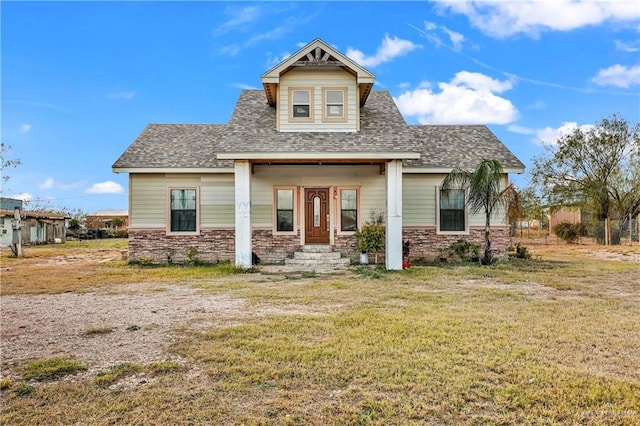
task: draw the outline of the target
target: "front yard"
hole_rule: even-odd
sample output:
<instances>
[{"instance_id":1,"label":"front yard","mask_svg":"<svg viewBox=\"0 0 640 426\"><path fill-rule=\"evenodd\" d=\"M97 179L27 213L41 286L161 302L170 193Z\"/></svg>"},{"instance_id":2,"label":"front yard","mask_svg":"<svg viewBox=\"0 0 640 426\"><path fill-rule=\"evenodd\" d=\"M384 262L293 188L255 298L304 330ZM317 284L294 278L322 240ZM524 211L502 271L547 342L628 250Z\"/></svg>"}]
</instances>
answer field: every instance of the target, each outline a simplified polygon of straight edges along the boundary
<instances>
[{"instance_id":1,"label":"front yard","mask_svg":"<svg viewBox=\"0 0 640 426\"><path fill-rule=\"evenodd\" d=\"M532 260L515 260L487 268L475 265L423 266L391 273L356 268L337 274L298 274L240 273L230 266L144 267L129 266L119 256L127 243L119 239L27 248L24 260L2 256L2 330L1 424L621 424L640 424L640 247L537 246Z\"/></svg>"}]
</instances>

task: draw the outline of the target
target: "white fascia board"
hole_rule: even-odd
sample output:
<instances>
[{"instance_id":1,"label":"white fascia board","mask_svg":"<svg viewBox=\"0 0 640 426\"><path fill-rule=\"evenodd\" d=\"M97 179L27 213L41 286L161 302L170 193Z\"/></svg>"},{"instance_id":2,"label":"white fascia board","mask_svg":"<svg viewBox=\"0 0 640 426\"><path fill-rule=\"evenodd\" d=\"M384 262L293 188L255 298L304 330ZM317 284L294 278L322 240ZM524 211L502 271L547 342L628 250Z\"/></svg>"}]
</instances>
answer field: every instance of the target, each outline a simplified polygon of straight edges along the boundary
<instances>
[{"instance_id":1,"label":"white fascia board","mask_svg":"<svg viewBox=\"0 0 640 426\"><path fill-rule=\"evenodd\" d=\"M371 84L375 83L375 77L371 77L358 75L357 79L357 83L360 84Z\"/></svg>"},{"instance_id":2,"label":"white fascia board","mask_svg":"<svg viewBox=\"0 0 640 426\"><path fill-rule=\"evenodd\" d=\"M403 167L403 173L433 173L437 174L446 173L450 173L454 168L427 168L423 167L419 168L415 168ZM503 168L503 173L515 173L520 174L525 172L524 168Z\"/></svg>"},{"instance_id":3,"label":"white fascia board","mask_svg":"<svg viewBox=\"0 0 640 426\"><path fill-rule=\"evenodd\" d=\"M402 159L419 159L421 154L417 152L241 152L237 153L233 152L218 153L216 157L220 160L237 160L241 159L250 160L379 160Z\"/></svg>"},{"instance_id":4,"label":"white fascia board","mask_svg":"<svg viewBox=\"0 0 640 426\"><path fill-rule=\"evenodd\" d=\"M233 167L219 168L173 168L169 167L159 168L116 168L115 167L111 169L115 173L233 173Z\"/></svg>"}]
</instances>

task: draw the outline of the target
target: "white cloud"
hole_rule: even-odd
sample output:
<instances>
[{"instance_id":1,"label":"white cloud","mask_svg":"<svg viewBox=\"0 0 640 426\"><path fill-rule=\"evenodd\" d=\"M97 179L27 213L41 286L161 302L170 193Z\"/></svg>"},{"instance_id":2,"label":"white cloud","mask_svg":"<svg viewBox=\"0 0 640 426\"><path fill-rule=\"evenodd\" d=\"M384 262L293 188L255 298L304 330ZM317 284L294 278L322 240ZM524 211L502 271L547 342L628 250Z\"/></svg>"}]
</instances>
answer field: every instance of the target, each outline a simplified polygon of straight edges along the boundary
<instances>
[{"instance_id":1,"label":"white cloud","mask_svg":"<svg viewBox=\"0 0 640 426\"><path fill-rule=\"evenodd\" d=\"M42 183L38 185L39 189L52 189L54 186L54 179L50 178L48 178Z\"/></svg>"},{"instance_id":2,"label":"white cloud","mask_svg":"<svg viewBox=\"0 0 640 426\"><path fill-rule=\"evenodd\" d=\"M602 86L610 85L625 88L629 88L630 86L640 84L640 66L627 67L627 66L617 64L608 68L600 70L596 76L591 79L592 82Z\"/></svg>"},{"instance_id":3,"label":"white cloud","mask_svg":"<svg viewBox=\"0 0 640 426\"><path fill-rule=\"evenodd\" d=\"M273 67L286 59L291 56L291 52L285 52L278 56L279 55L273 55L272 52L267 52L267 66L269 69ZM300 46L303 47L305 46Z\"/></svg>"},{"instance_id":4,"label":"white cloud","mask_svg":"<svg viewBox=\"0 0 640 426\"><path fill-rule=\"evenodd\" d=\"M111 181L104 181L106 182L96 183L86 190L87 193L96 194L116 194L125 192L124 188L119 184L115 182Z\"/></svg>"},{"instance_id":5,"label":"white cloud","mask_svg":"<svg viewBox=\"0 0 640 426\"><path fill-rule=\"evenodd\" d=\"M448 83L441 82L437 84L441 92L435 92L428 83L422 83L416 90L408 91L393 99L404 116L415 116L419 123L424 124L507 124L516 120L519 114L515 106L507 99L495 95L494 93L501 93L513 87L511 81L499 81L478 73L472 73L465 71L461 71Z\"/></svg>"},{"instance_id":6,"label":"white cloud","mask_svg":"<svg viewBox=\"0 0 640 426\"><path fill-rule=\"evenodd\" d=\"M108 98L113 99L124 99L128 100L132 99L135 95L135 93L133 92L122 91L120 92L116 92L108 94Z\"/></svg>"},{"instance_id":7,"label":"white cloud","mask_svg":"<svg viewBox=\"0 0 640 426\"><path fill-rule=\"evenodd\" d=\"M262 8L254 5L252 6L238 7L234 6L230 6L225 9L225 12L230 18L213 30L214 37L231 31L237 29L244 29L251 23L257 20L262 14Z\"/></svg>"},{"instance_id":8,"label":"white cloud","mask_svg":"<svg viewBox=\"0 0 640 426\"><path fill-rule=\"evenodd\" d=\"M390 37L386 34L374 56L367 56L359 50L352 48L348 48L345 55L363 67L374 67L383 63L388 62L397 57L403 56L412 51L422 47L408 40L403 40L396 37Z\"/></svg>"},{"instance_id":9,"label":"white cloud","mask_svg":"<svg viewBox=\"0 0 640 426\"><path fill-rule=\"evenodd\" d=\"M49 177L43 182L38 185L38 188L44 190L50 189L67 190L72 190L80 188L83 184L81 182L65 183L55 181L53 178Z\"/></svg>"},{"instance_id":10,"label":"white cloud","mask_svg":"<svg viewBox=\"0 0 640 426\"><path fill-rule=\"evenodd\" d=\"M22 200L22 201L27 203L33 200L34 199L33 195L27 192L24 192L22 193L10 196L9 198Z\"/></svg>"},{"instance_id":11,"label":"white cloud","mask_svg":"<svg viewBox=\"0 0 640 426\"><path fill-rule=\"evenodd\" d=\"M618 40L615 40L615 45L616 49L622 51L632 53L640 51L640 40L638 40L630 42L626 42Z\"/></svg>"},{"instance_id":12,"label":"white cloud","mask_svg":"<svg viewBox=\"0 0 640 426\"><path fill-rule=\"evenodd\" d=\"M464 35L455 31L451 30L445 26L440 25L429 21L424 21L424 30L419 31L431 42L438 47L442 45L446 44L438 33L443 32L448 38L451 46L447 46L456 51L462 50L462 44L466 39Z\"/></svg>"},{"instance_id":13,"label":"white cloud","mask_svg":"<svg viewBox=\"0 0 640 426\"><path fill-rule=\"evenodd\" d=\"M515 133L529 135L536 134L536 130L522 126L516 125L511 125L507 127L508 132L509 131Z\"/></svg>"},{"instance_id":14,"label":"white cloud","mask_svg":"<svg viewBox=\"0 0 640 426\"><path fill-rule=\"evenodd\" d=\"M575 122L565 122L557 128L545 127L545 128L536 130L535 135L534 142L539 145L555 145L558 139L571 134L578 128L585 132L593 128L594 126L589 124L580 126Z\"/></svg>"},{"instance_id":15,"label":"white cloud","mask_svg":"<svg viewBox=\"0 0 640 426\"><path fill-rule=\"evenodd\" d=\"M466 87L480 91L484 91L501 93L512 88L512 81L508 80L502 81L496 80L482 74L473 72L463 71L459 71L455 76L451 83L455 85L466 86Z\"/></svg>"},{"instance_id":16,"label":"white cloud","mask_svg":"<svg viewBox=\"0 0 640 426\"><path fill-rule=\"evenodd\" d=\"M235 87L244 90L259 90L260 88L249 85L242 83L234 83L230 85L232 86L230 87Z\"/></svg>"},{"instance_id":17,"label":"white cloud","mask_svg":"<svg viewBox=\"0 0 640 426\"><path fill-rule=\"evenodd\" d=\"M454 12L466 15L472 24L488 35L497 38L505 38L518 33L523 33L537 38L542 31L568 31L591 25L599 25L605 22L627 22L632 23L640 17L640 9L635 1L518 1L500 2L496 1L488 2L450 0L438 4Z\"/></svg>"},{"instance_id":18,"label":"white cloud","mask_svg":"<svg viewBox=\"0 0 640 426\"><path fill-rule=\"evenodd\" d=\"M26 133L30 131L32 127L31 124L22 124L20 128L20 133Z\"/></svg>"}]
</instances>

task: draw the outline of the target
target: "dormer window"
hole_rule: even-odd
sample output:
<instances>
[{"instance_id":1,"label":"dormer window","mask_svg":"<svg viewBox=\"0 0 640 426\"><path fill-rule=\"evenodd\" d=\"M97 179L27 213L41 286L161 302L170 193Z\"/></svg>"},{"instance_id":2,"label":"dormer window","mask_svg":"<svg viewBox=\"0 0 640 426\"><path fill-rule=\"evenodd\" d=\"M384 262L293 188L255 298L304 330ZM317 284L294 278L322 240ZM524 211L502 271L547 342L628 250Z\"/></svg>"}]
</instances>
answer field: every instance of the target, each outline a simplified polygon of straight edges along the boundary
<instances>
[{"instance_id":1,"label":"dormer window","mask_svg":"<svg viewBox=\"0 0 640 426\"><path fill-rule=\"evenodd\" d=\"M313 90L309 88L297 88L293 89L290 89L291 109L291 119L299 121L310 121L312 118L312 102Z\"/></svg>"},{"instance_id":2,"label":"dormer window","mask_svg":"<svg viewBox=\"0 0 640 426\"><path fill-rule=\"evenodd\" d=\"M346 118L345 111L345 106L346 88L332 88L330 89L323 89L324 120L329 121L341 121Z\"/></svg>"}]
</instances>

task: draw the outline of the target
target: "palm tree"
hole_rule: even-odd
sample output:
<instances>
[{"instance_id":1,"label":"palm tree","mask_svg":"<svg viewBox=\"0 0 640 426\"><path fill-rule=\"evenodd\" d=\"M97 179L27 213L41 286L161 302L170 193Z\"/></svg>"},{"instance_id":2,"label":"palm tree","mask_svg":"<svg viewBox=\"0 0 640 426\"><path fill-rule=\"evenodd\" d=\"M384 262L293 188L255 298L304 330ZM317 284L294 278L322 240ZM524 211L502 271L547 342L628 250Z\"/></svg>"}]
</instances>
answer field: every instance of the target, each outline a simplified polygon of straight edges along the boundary
<instances>
[{"instance_id":1,"label":"palm tree","mask_svg":"<svg viewBox=\"0 0 640 426\"><path fill-rule=\"evenodd\" d=\"M510 206L518 205L518 193L511 183L501 190L502 182L506 180L502 165L496 160L482 159L473 171L456 168L445 177L442 186L442 190L457 189L463 189L468 195L467 202L472 213L485 212L485 241L484 254L481 262L486 265L493 263L493 256L491 250L490 221L495 208L504 207L505 211Z\"/></svg>"}]
</instances>

